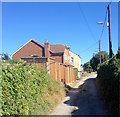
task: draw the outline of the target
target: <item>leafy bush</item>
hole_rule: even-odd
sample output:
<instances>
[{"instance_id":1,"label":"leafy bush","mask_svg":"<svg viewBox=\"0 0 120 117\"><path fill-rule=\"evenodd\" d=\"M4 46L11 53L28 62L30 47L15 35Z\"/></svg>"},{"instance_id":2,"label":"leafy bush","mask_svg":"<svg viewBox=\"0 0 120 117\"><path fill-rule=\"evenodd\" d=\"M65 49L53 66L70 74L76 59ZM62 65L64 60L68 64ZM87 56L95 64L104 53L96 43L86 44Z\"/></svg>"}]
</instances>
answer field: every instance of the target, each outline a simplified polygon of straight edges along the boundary
<instances>
[{"instance_id":1,"label":"leafy bush","mask_svg":"<svg viewBox=\"0 0 120 117\"><path fill-rule=\"evenodd\" d=\"M116 55L117 58L120 59L120 48L119 48Z\"/></svg>"},{"instance_id":2,"label":"leafy bush","mask_svg":"<svg viewBox=\"0 0 120 117\"><path fill-rule=\"evenodd\" d=\"M116 116L119 112L119 93L120 89L119 91L120 79L119 81L120 75L120 59L112 58L114 59L112 59L109 61L108 61L100 66L99 65L97 80L98 78L98 81L100 84L101 91L103 98L108 105L109 108L112 114Z\"/></svg>"},{"instance_id":3,"label":"leafy bush","mask_svg":"<svg viewBox=\"0 0 120 117\"><path fill-rule=\"evenodd\" d=\"M82 78L81 77L77 77L76 80L81 80Z\"/></svg>"},{"instance_id":4,"label":"leafy bush","mask_svg":"<svg viewBox=\"0 0 120 117\"><path fill-rule=\"evenodd\" d=\"M90 62L88 62L84 64L83 67L84 71L86 71L90 73L94 71L93 70L90 64Z\"/></svg>"},{"instance_id":5,"label":"leafy bush","mask_svg":"<svg viewBox=\"0 0 120 117\"><path fill-rule=\"evenodd\" d=\"M101 55L101 63L106 62L104 61L108 60L108 56L109 57L107 52L106 51L102 51L97 53L91 58L90 63L91 68L92 66L93 71L97 71L97 68L100 63L100 53Z\"/></svg>"},{"instance_id":6,"label":"leafy bush","mask_svg":"<svg viewBox=\"0 0 120 117\"><path fill-rule=\"evenodd\" d=\"M37 67L29 63L22 61L2 61L4 62L0 62L0 63L2 66L2 86L1 84L2 90L2 115L37 115L46 113L51 108L57 103L61 100L62 97L64 97L64 90L63 86L59 83L50 79L48 74L47 74L46 70L37 68Z\"/></svg>"},{"instance_id":7,"label":"leafy bush","mask_svg":"<svg viewBox=\"0 0 120 117\"><path fill-rule=\"evenodd\" d=\"M78 77L78 69L76 68L74 68L75 72L75 76Z\"/></svg>"}]
</instances>

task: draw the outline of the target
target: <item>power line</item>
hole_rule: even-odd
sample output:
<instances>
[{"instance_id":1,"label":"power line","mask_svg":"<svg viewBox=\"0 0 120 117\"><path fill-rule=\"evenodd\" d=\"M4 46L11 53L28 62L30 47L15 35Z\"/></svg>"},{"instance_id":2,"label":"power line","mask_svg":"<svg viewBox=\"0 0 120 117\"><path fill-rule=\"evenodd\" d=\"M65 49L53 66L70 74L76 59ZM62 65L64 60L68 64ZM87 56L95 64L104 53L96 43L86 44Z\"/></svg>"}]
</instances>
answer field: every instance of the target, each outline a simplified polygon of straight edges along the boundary
<instances>
[{"instance_id":1,"label":"power line","mask_svg":"<svg viewBox=\"0 0 120 117\"><path fill-rule=\"evenodd\" d=\"M95 42L96 40L94 36L92 31L88 22L82 9L78 1L78 4L79 8L84 20L86 23L88 29L91 34L92 38L92 40L93 38Z\"/></svg>"},{"instance_id":2,"label":"power line","mask_svg":"<svg viewBox=\"0 0 120 117\"><path fill-rule=\"evenodd\" d=\"M92 48L96 46L94 45L97 45L98 41L97 41L94 43L86 49L80 52L81 53L88 51Z\"/></svg>"},{"instance_id":3,"label":"power line","mask_svg":"<svg viewBox=\"0 0 120 117\"><path fill-rule=\"evenodd\" d=\"M105 19L104 17L103 27L101 32L99 40L100 39L101 40L104 30L107 18L107 9L106 7ZM111 5L112 1L113 0L111 0L107 6L110 5Z\"/></svg>"},{"instance_id":4,"label":"power line","mask_svg":"<svg viewBox=\"0 0 120 117\"><path fill-rule=\"evenodd\" d=\"M95 39L90 27L89 23L88 22L82 9L80 5L81 4L77 4L79 5L79 8L84 20L86 23L88 29L92 36L92 40L93 39L96 41L96 39ZM102 29L99 40L101 40L104 30L106 22L107 16L107 8L106 11L103 25ZM85 50L80 53L82 53L91 49L89 48L93 48L96 43L98 43L98 41L93 44ZM112 2L112 0L108 3L111 4Z\"/></svg>"},{"instance_id":5,"label":"power line","mask_svg":"<svg viewBox=\"0 0 120 117\"><path fill-rule=\"evenodd\" d=\"M100 36L99 40L101 40L105 26L107 17L107 8L106 11L104 21L102 30Z\"/></svg>"},{"instance_id":6,"label":"power line","mask_svg":"<svg viewBox=\"0 0 120 117\"><path fill-rule=\"evenodd\" d=\"M104 30L106 22L107 16L107 8L106 11L103 25L102 29L99 40L99 45L100 43L100 41L102 37ZM80 5L79 3L79 7L83 17L86 23L88 28L91 33L92 37L93 35L93 34L88 23L86 18L80 6ZM90 50L91 46L94 47L93 45L95 44L92 45L85 50L80 53L82 53L86 51ZM108 5L111 5L112 1L113 0L111 0ZM94 38L93 37L93 39L94 39ZM96 41L96 43L97 43L97 42Z\"/></svg>"}]
</instances>

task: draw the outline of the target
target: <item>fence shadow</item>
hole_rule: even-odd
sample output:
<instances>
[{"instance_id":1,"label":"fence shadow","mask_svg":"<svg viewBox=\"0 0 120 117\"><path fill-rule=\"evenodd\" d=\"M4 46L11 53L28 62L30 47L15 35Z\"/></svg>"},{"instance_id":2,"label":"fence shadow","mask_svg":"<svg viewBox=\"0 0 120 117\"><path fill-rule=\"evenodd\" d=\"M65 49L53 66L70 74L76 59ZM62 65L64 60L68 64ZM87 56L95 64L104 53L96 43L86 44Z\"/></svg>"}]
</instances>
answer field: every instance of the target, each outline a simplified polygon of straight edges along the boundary
<instances>
[{"instance_id":1,"label":"fence shadow","mask_svg":"<svg viewBox=\"0 0 120 117\"><path fill-rule=\"evenodd\" d=\"M83 85L81 85L77 88L70 87L69 85L66 85L66 88L69 90L66 94L67 97L69 97L69 100L65 101L64 103L71 106L77 106L76 99L78 98L80 90L82 89Z\"/></svg>"},{"instance_id":2,"label":"fence shadow","mask_svg":"<svg viewBox=\"0 0 120 117\"><path fill-rule=\"evenodd\" d=\"M70 87L71 90L67 93L67 95L69 98L70 99L64 102L64 103L70 106L73 106L73 111L71 113L72 116L77 115L106 115L107 111L103 111L107 109L106 108L105 109L103 104L102 106L102 99L101 101L99 97L100 97L98 90L97 83L97 82L96 78L90 78L86 80L85 79L84 83L77 88L74 88Z\"/></svg>"}]
</instances>

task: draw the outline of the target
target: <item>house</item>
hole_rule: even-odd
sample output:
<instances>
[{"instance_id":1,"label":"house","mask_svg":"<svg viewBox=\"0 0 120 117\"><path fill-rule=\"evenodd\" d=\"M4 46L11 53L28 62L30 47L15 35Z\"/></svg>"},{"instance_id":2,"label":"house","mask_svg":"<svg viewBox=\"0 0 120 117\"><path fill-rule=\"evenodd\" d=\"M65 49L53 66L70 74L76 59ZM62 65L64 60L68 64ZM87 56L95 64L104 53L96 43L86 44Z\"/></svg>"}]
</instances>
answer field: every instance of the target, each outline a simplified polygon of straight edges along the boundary
<instances>
[{"instance_id":1,"label":"house","mask_svg":"<svg viewBox=\"0 0 120 117\"><path fill-rule=\"evenodd\" d=\"M73 66L75 66L73 67L78 69L78 76L80 77L83 71L83 68L81 64L81 59L80 55L79 55L75 53L70 50L69 52L70 54L70 64Z\"/></svg>"},{"instance_id":2,"label":"house","mask_svg":"<svg viewBox=\"0 0 120 117\"><path fill-rule=\"evenodd\" d=\"M70 47L68 46L66 46L62 44L49 44L49 43L47 40L44 44L44 45L39 43L39 42L36 41L32 39L30 40L15 52L13 53L12 58L14 60L20 60L21 58L28 57L46 57L50 58L51 57L56 59L56 61L57 61L64 64L68 65L72 65L77 68L79 69L80 65L80 56L76 54L74 54L71 50L70 52ZM72 57L74 61L72 63L71 61Z\"/></svg>"},{"instance_id":3,"label":"house","mask_svg":"<svg viewBox=\"0 0 120 117\"><path fill-rule=\"evenodd\" d=\"M70 62L74 67L78 69L78 71L80 71L81 59L81 57L77 54L71 51L69 51L70 55ZM79 61L79 62L78 63L78 61Z\"/></svg>"}]
</instances>

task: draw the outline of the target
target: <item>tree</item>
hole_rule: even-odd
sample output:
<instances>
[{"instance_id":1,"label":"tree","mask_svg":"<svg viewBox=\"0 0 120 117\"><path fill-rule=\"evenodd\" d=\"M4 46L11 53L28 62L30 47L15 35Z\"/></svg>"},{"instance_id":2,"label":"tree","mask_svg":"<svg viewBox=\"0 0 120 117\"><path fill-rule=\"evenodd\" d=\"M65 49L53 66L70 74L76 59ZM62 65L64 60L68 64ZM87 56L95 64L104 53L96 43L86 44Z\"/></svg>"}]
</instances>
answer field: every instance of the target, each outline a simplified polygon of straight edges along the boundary
<instances>
[{"instance_id":1,"label":"tree","mask_svg":"<svg viewBox=\"0 0 120 117\"><path fill-rule=\"evenodd\" d=\"M116 58L120 59L120 48L119 48L116 55Z\"/></svg>"},{"instance_id":2,"label":"tree","mask_svg":"<svg viewBox=\"0 0 120 117\"><path fill-rule=\"evenodd\" d=\"M90 62L88 62L84 64L83 67L84 71L91 72L93 71L92 68L90 64Z\"/></svg>"},{"instance_id":3,"label":"tree","mask_svg":"<svg viewBox=\"0 0 120 117\"><path fill-rule=\"evenodd\" d=\"M107 52L105 51L101 51L101 61L102 63L109 59L109 56Z\"/></svg>"},{"instance_id":4,"label":"tree","mask_svg":"<svg viewBox=\"0 0 120 117\"><path fill-rule=\"evenodd\" d=\"M76 68L74 68L75 72L76 78L78 77L78 69Z\"/></svg>"},{"instance_id":5,"label":"tree","mask_svg":"<svg viewBox=\"0 0 120 117\"><path fill-rule=\"evenodd\" d=\"M101 61L102 63L106 61L106 59L107 61L109 57L107 52L103 51L102 50L99 54L99 52L92 57L90 61L90 65L95 72L97 69L98 64L100 64L100 56L99 56L101 52Z\"/></svg>"},{"instance_id":6,"label":"tree","mask_svg":"<svg viewBox=\"0 0 120 117\"><path fill-rule=\"evenodd\" d=\"M96 71L97 69L97 67L100 62L99 57L96 55L95 57L94 55L90 61L90 64L93 70Z\"/></svg>"}]
</instances>

